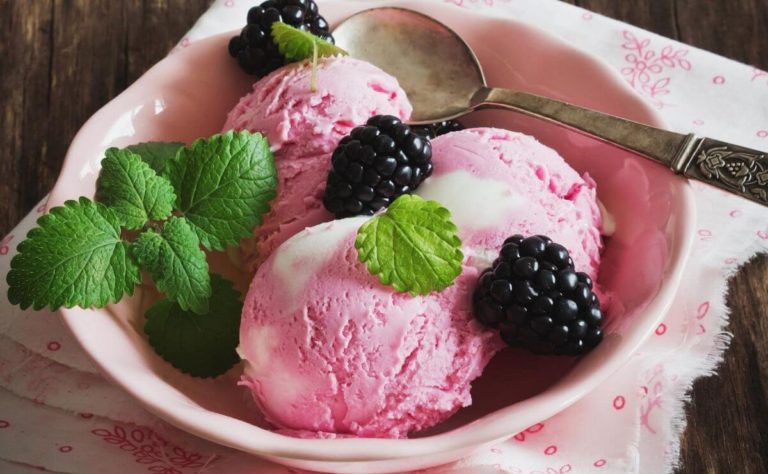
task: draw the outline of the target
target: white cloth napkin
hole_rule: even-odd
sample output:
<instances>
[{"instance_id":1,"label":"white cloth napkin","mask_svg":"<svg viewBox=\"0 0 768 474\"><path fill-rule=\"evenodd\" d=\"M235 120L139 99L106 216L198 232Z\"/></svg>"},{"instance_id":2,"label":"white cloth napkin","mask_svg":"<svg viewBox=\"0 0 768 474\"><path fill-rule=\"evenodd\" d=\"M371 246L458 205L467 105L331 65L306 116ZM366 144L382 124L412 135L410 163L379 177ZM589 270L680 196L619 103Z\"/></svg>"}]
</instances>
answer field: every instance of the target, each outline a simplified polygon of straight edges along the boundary
<instances>
[{"instance_id":1,"label":"white cloth napkin","mask_svg":"<svg viewBox=\"0 0 768 474\"><path fill-rule=\"evenodd\" d=\"M434 472L474 472L482 468L517 474L550 474L603 472L658 473L670 471L678 458L679 436L685 425L683 403L694 379L713 372L730 337L722 331L728 317L724 299L726 278L755 253L768 250L768 213L764 208L694 183L699 212L696 242L682 287L667 318L627 366L590 395L562 413L533 426L497 446ZM41 467L54 472L188 473L213 472L286 473L290 470L177 431L143 410L136 402L101 378L54 313L25 313L0 300L0 472L33 472ZM488 10L499 16L511 16L544 29L608 61L640 93L654 105L674 130L696 132L763 150L768 149L768 73L720 57L563 3L551 0L443 0L444 7ZM240 27L253 0L218 0L179 44L179 48L211 35ZM6 294L5 276L16 246L46 207L43 200L0 244L0 294Z\"/></svg>"}]
</instances>

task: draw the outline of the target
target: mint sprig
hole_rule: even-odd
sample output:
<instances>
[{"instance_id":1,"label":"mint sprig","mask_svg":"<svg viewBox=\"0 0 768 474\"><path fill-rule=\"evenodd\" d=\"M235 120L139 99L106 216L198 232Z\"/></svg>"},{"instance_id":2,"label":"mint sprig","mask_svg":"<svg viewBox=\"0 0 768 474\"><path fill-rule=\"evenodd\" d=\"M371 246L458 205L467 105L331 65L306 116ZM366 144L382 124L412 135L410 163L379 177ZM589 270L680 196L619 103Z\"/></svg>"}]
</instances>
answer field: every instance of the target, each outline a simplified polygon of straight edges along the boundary
<instances>
[{"instance_id":1,"label":"mint sprig","mask_svg":"<svg viewBox=\"0 0 768 474\"><path fill-rule=\"evenodd\" d=\"M435 201L427 201L415 195L403 195L393 202L385 213L376 216L362 225L358 232L355 244L360 261L365 263L370 273L378 276L383 285L391 285L397 292L409 292L414 295L440 291L451 285L460 272L463 256L456 226L450 219L450 212Z\"/></svg>"},{"instance_id":2,"label":"mint sprig","mask_svg":"<svg viewBox=\"0 0 768 474\"><path fill-rule=\"evenodd\" d=\"M164 220L171 215L175 197L173 188L168 180L158 175L140 156L129 151L111 148L106 151L106 157L102 162L102 169L98 178L96 199L111 208L118 217L122 226L127 229L132 230L138 229L150 220Z\"/></svg>"},{"instance_id":3,"label":"mint sprig","mask_svg":"<svg viewBox=\"0 0 768 474\"><path fill-rule=\"evenodd\" d=\"M213 376L223 372L237 361L236 348L240 313L239 294L221 277L211 277L203 248L222 250L249 235L269 208L269 202L276 194L277 180L274 159L267 140L259 134L231 132L195 142L189 149L174 143L149 143L107 151L97 183L96 203L84 197L53 209L38 220L38 224L19 245L7 277L9 301L24 308L103 307L132 293L141 279L140 267L146 270L166 297L148 312L146 331L156 352L177 367L195 376Z\"/></svg>"},{"instance_id":4,"label":"mint sprig","mask_svg":"<svg viewBox=\"0 0 768 474\"><path fill-rule=\"evenodd\" d=\"M242 305L239 292L233 288L232 283L213 273L210 278L213 290L208 311L199 314L182 309L178 304L166 299L157 302L147 311L144 332L148 335L149 343L157 354L179 370L196 377L213 377L224 373L240 360L235 350L239 337L239 327Z\"/></svg>"},{"instance_id":5,"label":"mint sprig","mask_svg":"<svg viewBox=\"0 0 768 474\"><path fill-rule=\"evenodd\" d=\"M38 226L30 231L26 239L18 245L18 254L11 260L11 268L7 276L9 301L25 309L31 306L36 310L48 307L52 310L62 307L103 307L122 298L124 294L133 294L135 285L141 281L138 265L129 257L128 244L121 239L119 220L115 212L100 204L81 197L79 201L67 201L64 206L56 207L37 221Z\"/></svg>"},{"instance_id":6,"label":"mint sprig","mask_svg":"<svg viewBox=\"0 0 768 474\"><path fill-rule=\"evenodd\" d=\"M215 135L206 140L197 140L188 148L183 149L167 164L166 173L176 191L176 207L188 220L204 247L211 250L222 250L229 246L237 245L241 239L250 236L254 227L262 222L262 217L269 209L269 202L276 196L277 176L272 153L267 140L261 134L245 132L229 132L222 135Z\"/></svg>"},{"instance_id":7,"label":"mint sprig","mask_svg":"<svg viewBox=\"0 0 768 474\"><path fill-rule=\"evenodd\" d=\"M204 252L200 248L200 241L184 217L172 217L165 225L160 232L150 229L141 234L131 246L131 251L142 268L149 272L155 282L157 289L165 294L179 305L182 310L189 310L202 315L208 310L208 300L211 295L211 287L208 266Z\"/></svg>"},{"instance_id":8,"label":"mint sprig","mask_svg":"<svg viewBox=\"0 0 768 474\"><path fill-rule=\"evenodd\" d=\"M345 56L349 54L343 49L316 36L308 32L300 30L285 23L281 22L276 22L272 24L271 33L274 42L278 47L279 52L289 61L298 61L312 58L316 55L320 57L341 56Z\"/></svg>"}]
</instances>

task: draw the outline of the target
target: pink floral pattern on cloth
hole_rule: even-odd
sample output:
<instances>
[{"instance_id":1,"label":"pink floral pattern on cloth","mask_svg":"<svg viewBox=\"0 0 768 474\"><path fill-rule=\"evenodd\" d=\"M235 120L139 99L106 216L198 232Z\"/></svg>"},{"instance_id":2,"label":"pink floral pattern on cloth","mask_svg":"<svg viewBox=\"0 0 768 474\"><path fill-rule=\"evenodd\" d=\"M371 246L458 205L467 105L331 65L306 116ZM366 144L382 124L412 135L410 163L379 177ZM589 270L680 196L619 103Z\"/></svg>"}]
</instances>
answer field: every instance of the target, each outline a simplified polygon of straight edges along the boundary
<instances>
[{"instance_id":1,"label":"pink floral pattern on cloth","mask_svg":"<svg viewBox=\"0 0 768 474\"><path fill-rule=\"evenodd\" d=\"M666 319L627 365L592 393L568 409L466 459L424 472L499 472L517 474L612 473L661 473L671 471L678 457L678 438L684 426L684 403L694 378L713 373L729 340L722 330L728 318L723 298L727 277L756 252L768 252L768 212L756 206L694 183L699 213L694 255L686 271L687 278ZM215 472L281 474L295 471L192 437L156 419L100 377L54 313L38 313L33 318L2 300L0 309L0 470L27 469L66 472L101 472L181 474ZM478 9L546 28L569 43L604 58L636 90L655 105L671 127L711 135L761 149L768 147L768 115L754 104L768 103L768 74L555 0L432 0L449 8ZM247 10L258 0L218 0L176 47L180 49L202 38L240 26ZM5 294L5 275L17 244L47 207L45 199L14 229L0 240L0 293Z\"/></svg>"},{"instance_id":2,"label":"pink floral pattern on cloth","mask_svg":"<svg viewBox=\"0 0 768 474\"><path fill-rule=\"evenodd\" d=\"M689 51L686 47L677 49L670 44L660 49L654 49L650 38L639 39L631 30L624 30L623 35L625 41L621 46L629 52L624 56L627 66L621 69L622 74L626 77L628 82L639 92L649 98L656 107L661 108L666 104L662 98L670 93L669 87L672 78L664 72L676 68L689 72L692 67L687 57Z\"/></svg>"},{"instance_id":3,"label":"pink floral pattern on cloth","mask_svg":"<svg viewBox=\"0 0 768 474\"><path fill-rule=\"evenodd\" d=\"M136 463L147 465L147 471L159 474L182 474L186 470L200 471L207 467L214 466L217 456L213 455L206 460L203 455L188 451L181 447L172 444L149 428L143 427L132 427L127 429L120 425L114 425L110 428L99 428L91 430L91 433L99 437L108 444L114 445L122 451L131 453L134 457Z\"/></svg>"}]
</instances>

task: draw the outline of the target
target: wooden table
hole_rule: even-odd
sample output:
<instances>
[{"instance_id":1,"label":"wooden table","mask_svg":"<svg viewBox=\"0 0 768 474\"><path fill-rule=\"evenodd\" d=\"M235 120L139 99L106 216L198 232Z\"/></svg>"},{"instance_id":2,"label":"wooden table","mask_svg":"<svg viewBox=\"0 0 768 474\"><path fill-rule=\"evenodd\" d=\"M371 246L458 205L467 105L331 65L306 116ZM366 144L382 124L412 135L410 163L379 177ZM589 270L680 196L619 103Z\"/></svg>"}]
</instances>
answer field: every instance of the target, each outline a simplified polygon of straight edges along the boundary
<instances>
[{"instance_id":1,"label":"wooden table","mask_svg":"<svg viewBox=\"0 0 768 474\"><path fill-rule=\"evenodd\" d=\"M0 0L0 203L0 236L10 230L52 187L71 138L87 118L163 57L207 7L208 0ZM717 376L699 380L693 388L693 400L688 409L688 428L682 439L681 473L768 473L768 301L768 258L760 257L746 265L730 283L729 306L732 311L730 329L735 337ZM592 10L764 69L768 69L768 0L568 0Z\"/></svg>"}]
</instances>

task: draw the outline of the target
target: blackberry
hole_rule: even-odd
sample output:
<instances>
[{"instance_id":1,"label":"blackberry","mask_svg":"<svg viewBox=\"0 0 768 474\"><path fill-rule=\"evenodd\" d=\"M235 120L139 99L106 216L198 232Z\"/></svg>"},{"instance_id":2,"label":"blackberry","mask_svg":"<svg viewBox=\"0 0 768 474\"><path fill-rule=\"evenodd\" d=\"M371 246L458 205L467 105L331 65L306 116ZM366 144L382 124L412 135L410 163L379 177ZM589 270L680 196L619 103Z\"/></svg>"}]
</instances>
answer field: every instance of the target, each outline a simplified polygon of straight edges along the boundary
<instances>
[{"instance_id":1,"label":"blackberry","mask_svg":"<svg viewBox=\"0 0 768 474\"><path fill-rule=\"evenodd\" d=\"M271 31L272 23L281 22L309 32L333 44L334 40L330 33L328 22L319 14L317 4L312 0L267 0L258 6L252 7L247 13L247 25L242 29L241 33L230 40L228 49L231 56L236 59L241 69L246 73L262 77L275 70L285 64L285 59L280 53L276 44L272 40Z\"/></svg>"},{"instance_id":2,"label":"blackberry","mask_svg":"<svg viewBox=\"0 0 768 474\"><path fill-rule=\"evenodd\" d=\"M339 218L357 215L370 215L387 206L401 195L412 192L433 171L431 143L429 139L412 132L410 127L394 116L380 115L369 119L365 125L354 128L349 135L342 139L332 155L332 168L328 175L323 202L325 208Z\"/></svg>"},{"instance_id":3,"label":"blackberry","mask_svg":"<svg viewBox=\"0 0 768 474\"><path fill-rule=\"evenodd\" d=\"M525 348L538 354L577 355L590 351L603 339L602 327L603 317L598 298L592 290L593 283L590 277L584 273L575 271L573 261L565 247L544 236L533 236L525 238L521 235L514 235L505 241L499 256L490 268L485 270L480 276L473 295L474 316L482 325L498 329L503 340L511 346Z\"/></svg>"},{"instance_id":4,"label":"blackberry","mask_svg":"<svg viewBox=\"0 0 768 474\"><path fill-rule=\"evenodd\" d=\"M428 138L433 139L437 137L451 132L463 130L464 128L457 120L449 120L447 121L438 122L426 125L413 126L412 131Z\"/></svg>"}]
</instances>

